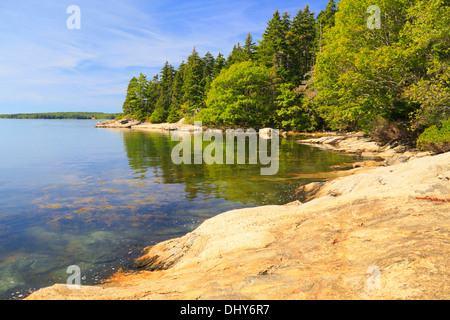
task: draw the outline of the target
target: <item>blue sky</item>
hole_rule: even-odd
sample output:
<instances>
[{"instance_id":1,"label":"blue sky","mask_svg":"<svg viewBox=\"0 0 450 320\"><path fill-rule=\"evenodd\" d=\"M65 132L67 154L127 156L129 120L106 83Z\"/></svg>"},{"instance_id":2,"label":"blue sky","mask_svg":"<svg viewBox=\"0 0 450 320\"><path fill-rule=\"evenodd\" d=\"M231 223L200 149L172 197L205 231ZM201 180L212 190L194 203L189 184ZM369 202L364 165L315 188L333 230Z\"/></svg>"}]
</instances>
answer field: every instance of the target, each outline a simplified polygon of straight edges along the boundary
<instances>
[{"instance_id":1,"label":"blue sky","mask_svg":"<svg viewBox=\"0 0 450 320\"><path fill-rule=\"evenodd\" d=\"M249 31L256 40L260 38L275 10L286 11L292 15L309 4L311 11L316 13L325 8L328 0L311 1L301 0L256 1L218 0L172 1L116 0L110 1L88 0L23 0L0 0L0 114L9 113L78 111L120 112L129 80L141 72L150 79L160 71L166 60L176 67L191 54L194 45L202 57L208 50L215 56L220 52L227 56L236 42L243 43ZM77 5L81 11L81 29L69 30L65 24L70 15L66 12L69 5Z\"/></svg>"}]
</instances>

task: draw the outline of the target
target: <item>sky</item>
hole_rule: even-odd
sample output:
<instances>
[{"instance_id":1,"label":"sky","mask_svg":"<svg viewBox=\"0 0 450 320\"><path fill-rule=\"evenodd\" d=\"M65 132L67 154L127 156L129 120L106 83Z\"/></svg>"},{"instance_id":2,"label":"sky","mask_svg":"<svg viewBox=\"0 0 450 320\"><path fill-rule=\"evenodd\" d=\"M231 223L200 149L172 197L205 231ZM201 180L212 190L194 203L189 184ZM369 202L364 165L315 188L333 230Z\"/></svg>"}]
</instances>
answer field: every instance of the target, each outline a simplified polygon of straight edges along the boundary
<instances>
[{"instance_id":1,"label":"sky","mask_svg":"<svg viewBox=\"0 0 450 320\"><path fill-rule=\"evenodd\" d=\"M69 111L121 112L129 80L142 72L149 79L158 74L166 61L176 67L187 58L195 47L201 56L209 52L216 56L220 51L226 58L237 42L244 43L247 34L251 33L255 41L259 40L275 10L286 11L293 16L308 4L311 10L317 14L326 7L328 0L280 0L276 1L256 0L194 0L190 1L116 0L109 1L89 0L23 0L0 0L0 114ZM74 20L74 12L67 9L73 4L80 9L79 20ZM80 21L79 28L69 28L70 24Z\"/></svg>"}]
</instances>

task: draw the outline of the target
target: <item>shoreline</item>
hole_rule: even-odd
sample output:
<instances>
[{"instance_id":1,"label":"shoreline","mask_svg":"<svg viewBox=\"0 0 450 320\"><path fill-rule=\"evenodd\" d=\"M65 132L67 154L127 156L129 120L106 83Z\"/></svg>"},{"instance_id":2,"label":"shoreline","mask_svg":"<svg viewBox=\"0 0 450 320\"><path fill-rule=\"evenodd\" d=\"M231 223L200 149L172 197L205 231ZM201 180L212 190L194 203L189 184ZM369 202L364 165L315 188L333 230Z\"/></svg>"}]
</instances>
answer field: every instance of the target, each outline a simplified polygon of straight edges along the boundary
<instances>
[{"instance_id":1,"label":"shoreline","mask_svg":"<svg viewBox=\"0 0 450 320\"><path fill-rule=\"evenodd\" d=\"M117 273L101 285L83 286L81 290L68 290L66 285L60 284L38 290L26 298L31 300L52 299L241 299L433 299L450 298L445 279L449 278L448 257L449 208L450 200L450 153L433 155L416 150L406 150L400 146L375 146L361 134L332 135L298 142L366 156L370 153L375 160L347 171L345 175L325 182L302 186L298 192L307 198L307 203L296 202L280 206L266 206L228 211L207 220L195 230L182 237L169 240L145 249L145 254L135 261L141 271ZM384 286L378 290L368 290L366 283L368 266L380 266Z\"/></svg>"}]
</instances>

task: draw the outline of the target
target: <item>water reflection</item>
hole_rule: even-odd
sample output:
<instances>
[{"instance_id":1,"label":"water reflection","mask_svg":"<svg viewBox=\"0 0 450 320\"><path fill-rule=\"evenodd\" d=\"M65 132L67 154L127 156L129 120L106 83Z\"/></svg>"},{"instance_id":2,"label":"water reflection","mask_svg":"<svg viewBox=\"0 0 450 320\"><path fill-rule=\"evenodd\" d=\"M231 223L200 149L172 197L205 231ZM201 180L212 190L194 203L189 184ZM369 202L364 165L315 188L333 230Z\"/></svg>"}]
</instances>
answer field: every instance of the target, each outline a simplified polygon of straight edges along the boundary
<instances>
[{"instance_id":1,"label":"water reflection","mask_svg":"<svg viewBox=\"0 0 450 320\"><path fill-rule=\"evenodd\" d=\"M261 165L239 164L183 164L175 165L171 159L171 151L178 142L172 142L167 134L162 140L160 133L127 131L123 136L125 148L130 166L134 170L135 178L145 180L150 172L160 183L169 184L181 184L185 185L186 199L194 199L200 196L220 197L232 201L248 204L260 205L269 204L282 204L295 200L294 190L299 186L314 181L322 180L328 177L322 173L332 171L331 167L337 165L348 164L356 160L350 156L330 151L324 151L310 146L297 144L294 138L280 140L280 163L278 173L272 176L261 176L260 171ZM203 142L203 150L210 143Z\"/></svg>"},{"instance_id":2,"label":"water reflection","mask_svg":"<svg viewBox=\"0 0 450 320\"><path fill-rule=\"evenodd\" d=\"M275 176L261 176L260 171L261 165L174 164L171 159L171 150L178 142L172 141L167 133L97 129L86 122L54 121L51 130L39 125L49 123L36 120L27 124L17 135L40 136L42 146L36 142L30 142L36 150L47 150L38 157L21 157L18 165L11 158L7 165L15 170L1 170L8 184L0 188L0 203L2 210L0 217L0 299L17 298L31 290L57 283L65 283L67 278L66 267L77 264L82 270L82 285L90 285L112 274L120 267L129 267L134 258L140 255L143 247L168 239L181 236L194 229L204 220L227 210L258 205L282 204L295 200L294 190L300 185L327 178L321 173L332 171L331 166L354 162L354 158L331 151L323 151L309 146L296 144L294 139L281 139L279 170ZM28 148L25 136L20 140L23 144L19 150L15 144L10 145L15 154ZM47 146L55 135L55 131L59 132L58 140ZM12 157L13 152L6 146L4 151ZM14 131L14 124L7 131ZM67 148L70 144L77 148Z\"/></svg>"}]
</instances>

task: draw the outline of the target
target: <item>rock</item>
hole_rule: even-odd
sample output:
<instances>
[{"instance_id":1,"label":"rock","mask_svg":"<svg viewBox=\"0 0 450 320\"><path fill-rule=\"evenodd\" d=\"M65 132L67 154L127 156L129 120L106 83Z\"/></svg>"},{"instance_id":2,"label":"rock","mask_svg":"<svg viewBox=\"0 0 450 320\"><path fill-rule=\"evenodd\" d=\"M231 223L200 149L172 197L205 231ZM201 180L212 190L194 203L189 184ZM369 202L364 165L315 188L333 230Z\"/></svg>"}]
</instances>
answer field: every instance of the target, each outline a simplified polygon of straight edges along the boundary
<instances>
[{"instance_id":1,"label":"rock","mask_svg":"<svg viewBox=\"0 0 450 320\"><path fill-rule=\"evenodd\" d=\"M141 124L141 122L136 120L131 120L123 119L117 121L113 120L102 122L98 122L96 126L98 128L130 128Z\"/></svg>"},{"instance_id":2,"label":"rock","mask_svg":"<svg viewBox=\"0 0 450 320\"><path fill-rule=\"evenodd\" d=\"M296 141L296 143L304 144L308 144L347 153L356 154L366 158L373 158L371 159L381 158L385 159L385 165L391 165L404 162L412 159L430 155L430 152L422 152L418 150L411 150L408 146L401 145L397 142L386 144L385 146L381 146L377 143L369 138L362 132L352 133L333 137L331 136Z\"/></svg>"},{"instance_id":3,"label":"rock","mask_svg":"<svg viewBox=\"0 0 450 320\"><path fill-rule=\"evenodd\" d=\"M325 183L323 182L314 182L298 187L295 191L295 195L301 197L308 199L309 198L313 196Z\"/></svg>"},{"instance_id":4,"label":"rock","mask_svg":"<svg viewBox=\"0 0 450 320\"><path fill-rule=\"evenodd\" d=\"M149 248L144 256L136 261L149 270L116 275L105 285L83 286L78 290L69 290L65 284L59 284L33 292L27 299L126 299L130 300L143 299L229 299L261 300L322 299L445 300L450 299L448 280L450 276L449 260L450 208L450 185L447 180L436 177L450 177L450 153L420 158L387 167L379 167L325 183L319 189L314 199L299 206L266 206L228 211L205 221L198 228L182 237L165 241Z\"/></svg>"},{"instance_id":5,"label":"rock","mask_svg":"<svg viewBox=\"0 0 450 320\"><path fill-rule=\"evenodd\" d=\"M259 130L259 136L264 139L270 139L272 135L272 130L274 129L270 128L264 128Z\"/></svg>"},{"instance_id":6,"label":"rock","mask_svg":"<svg viewBox=\"0 0 450 320\"><path fill-rule=\"evenodd\" d=\"M405 146L401 145L398 146L392 149L394 150L394 151L398 153L402 153L408 150L407 149Z\"/></svg>"},{"instance_id":7,"label":"rock","mask_svg":"<svg viewBox=\"0 0 450 320\"><path fill-rule=\"evenodd\" d=\"M409 160L411 156L393 156L389 158L388 158L384 161L385 165L390 166L390 165L394 165L399 163L403 163Z\"/></svg>"},{"instance_id":8,"label":"rock","mask_svg":"<svg viewBox=\"0 0 450 320\"><path fill-rule=\"evenodd\" d=\"M295 201L285 204L285 206L299 206L303 204L303 203L298 200L295 200Z\"/></svg>"},{"instance_id":9,"label":"rock","mask_svg":"<svg viewBox=\"0 0 450 320\"><path fill-rule=\"evenodd\" d=\"M383 162L377 161L362 161L360 162L356 162L352 164L353 168L368 167L375 167L383 165Z\"/></svg>"}]
</instances>

